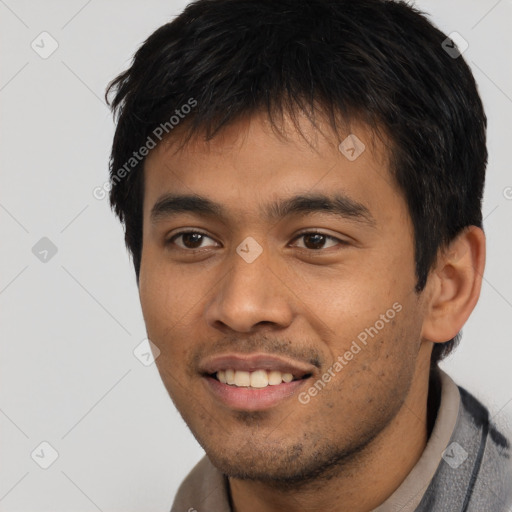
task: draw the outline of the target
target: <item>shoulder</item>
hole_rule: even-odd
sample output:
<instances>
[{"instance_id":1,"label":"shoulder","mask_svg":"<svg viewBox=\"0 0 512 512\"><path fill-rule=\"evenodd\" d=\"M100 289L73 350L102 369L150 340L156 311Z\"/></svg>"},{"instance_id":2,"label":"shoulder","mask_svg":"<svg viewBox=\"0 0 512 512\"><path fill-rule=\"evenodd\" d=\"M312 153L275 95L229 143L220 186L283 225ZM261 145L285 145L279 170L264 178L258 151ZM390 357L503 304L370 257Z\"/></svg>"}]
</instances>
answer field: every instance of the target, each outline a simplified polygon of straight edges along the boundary
<instances>
[{"instance_id":1,"label":"shoulder","mask_svg":"<svg viewBox=\"0 0 512 512\"><path fill-rule=\"evenodd\" d=\"M179 487L170 512L196 512L202 510L207 510L210 512L230 512L228 493L228 480L211 462L206 455L192 468Z\"/></svg>"},{"instance_id":2,"label":"shoulder","mask_svg":"<svg viewBox=\"0 0 512 512\"><path fill-rule=\"evenodd\" d=\"M480 512L484 511L510 512L512 503L512 466L510 454L510 440L493 422L487 407L474 396L461 386L457 386L460 394L460 405L456 424L448 444L442 455L440 464L418 510L423 512L433 510L444 512L459 510L466 512Z\"/></svg>"},{"instance_id":3,"label":"shoulder","mask_svg":"<svg viewBox=\"0 0 512 512\"><path fill-rule=\"evenodd\" d=\"M477 448L475 462L472 470L468 500L468 511L489 509L490 504L494 506L493 510L503 510L512 505L512 495L511 491L512 477L511 445L509 437L494 424L486 406L464 388L459 386L461 401L463 407L462 414L466 421L465 438L471 436L479 441L473 445Z\"/></svg>"}]
</instances>

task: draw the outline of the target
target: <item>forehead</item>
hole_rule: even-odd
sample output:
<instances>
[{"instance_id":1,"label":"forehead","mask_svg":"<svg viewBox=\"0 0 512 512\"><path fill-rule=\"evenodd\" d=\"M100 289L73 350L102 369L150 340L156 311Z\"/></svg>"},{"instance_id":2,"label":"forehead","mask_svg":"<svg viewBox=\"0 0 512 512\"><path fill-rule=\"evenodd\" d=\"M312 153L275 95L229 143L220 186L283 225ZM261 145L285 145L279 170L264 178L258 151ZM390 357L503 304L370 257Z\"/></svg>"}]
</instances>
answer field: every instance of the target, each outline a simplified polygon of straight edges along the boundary
<instances>
[{"instance_id":1,"label":"forehead","mask_svg":"<svg viewBox=\"0 0 512 512\"><path fill-rule=\"evenodd\" d=\"M264 114L259 114L228 126L207 142L199 133L181 147L179 137L164 139L146 158L144 171L145 179L144 217L150 217L157 203L164 201L166 196L189 196L197 195L211 200L209 205L195 201L195 207L213 212L217 205L224 203L230 207L222 209L222 214L244 215L250 212L268 220L282 208L292 211L299 203L285 203L285 198L314 196L320 201L330 197L332 203L363 212L367 219L372 219L372 209L399 195L388 168L388 153L386 147L365 124L355 122L338 135L325 123L319 123L315 129L308 119L299 119L299 128L287 117L280 132L275 133Z\"/></svg>"}]
</instances>

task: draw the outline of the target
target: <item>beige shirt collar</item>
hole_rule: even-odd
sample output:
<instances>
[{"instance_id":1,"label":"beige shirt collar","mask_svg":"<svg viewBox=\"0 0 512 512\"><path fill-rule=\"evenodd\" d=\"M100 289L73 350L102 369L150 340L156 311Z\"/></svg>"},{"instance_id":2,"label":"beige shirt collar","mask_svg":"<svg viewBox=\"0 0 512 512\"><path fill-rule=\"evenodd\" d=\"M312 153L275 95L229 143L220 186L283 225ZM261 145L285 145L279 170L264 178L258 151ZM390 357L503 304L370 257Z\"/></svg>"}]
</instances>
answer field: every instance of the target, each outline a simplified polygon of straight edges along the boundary
<instances>
[{"instance_id":1,"label":"beige shirt collar","mask_svg":"<svg viewBox=\"0 0 512 512\"><path fill-rule=\"evenodd\" d=\"M434 475L442 459L442 455L449 443L456 424L460 405L460 394L457 386L450 376L439 368L439 373L441 381L441 394L440 403L435 423L432 432L422 455L416 464L397 490L381 505L371 512L414 512L418 506Z\"/></svg>"}]
</instances>

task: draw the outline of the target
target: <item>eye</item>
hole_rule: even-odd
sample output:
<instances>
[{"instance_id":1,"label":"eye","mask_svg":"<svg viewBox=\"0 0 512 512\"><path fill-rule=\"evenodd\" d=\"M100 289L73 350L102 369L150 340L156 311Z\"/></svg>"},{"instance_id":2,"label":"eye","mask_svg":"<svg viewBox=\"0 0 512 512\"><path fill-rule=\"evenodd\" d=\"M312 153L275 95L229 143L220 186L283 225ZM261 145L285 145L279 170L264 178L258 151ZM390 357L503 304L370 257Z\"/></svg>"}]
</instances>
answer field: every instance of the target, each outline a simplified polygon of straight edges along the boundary
<instances>
[{"instance_id":1,"label":"eye","mask_svg":"<svg viewBox=\"0 0 512 512\"><path fill-rule=\"evenodd\" d=\"M167 240L166 245L176 243L177 246L183 249L188 250L200 249L204 247L202 244L206 238L207 239L214 240L208 236L204 233L197 231L183 231L178 233L177 233ZM181 244L175 241L181 238Z\"/></svg>"},{"instance_id":2,"label":"eye","mask_svg":"<svg viewBox=\"0 0 512 512\"><path fill-rule=\"evenodd\" d=\"M316 231L311 231L307 232L304 232L299 235L293 240L304 239L304 245L298 247L313 250L317 250L326 248L325 243L329 240L335 242L342 245L348 245L348 243L335 237ZM337 245L334 243L331 247Z\"/></svg>"}]
</instances>

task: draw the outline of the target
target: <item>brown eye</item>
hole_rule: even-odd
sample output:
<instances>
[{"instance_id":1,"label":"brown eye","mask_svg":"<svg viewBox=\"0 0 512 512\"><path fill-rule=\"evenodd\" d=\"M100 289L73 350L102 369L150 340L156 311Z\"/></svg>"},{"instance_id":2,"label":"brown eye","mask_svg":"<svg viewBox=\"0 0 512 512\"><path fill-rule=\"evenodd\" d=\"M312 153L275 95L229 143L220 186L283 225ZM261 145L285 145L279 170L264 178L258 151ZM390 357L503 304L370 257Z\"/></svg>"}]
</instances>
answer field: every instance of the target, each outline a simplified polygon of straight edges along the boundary
<instances>
[{"instance_id":1,"label":"brown eye","mask_svg":"<svg viewBox=\"0 0 512 512\"><path fill-rule=\"evenodd\" d=\"M309 249L318 249L322 248L325 242L327 237L324 235L316 233L312 233L314 234L307 234L303 236L304 241L304 245Z\"/></svg>"},{"instance_id":2,"label":"brown eye","mask_svg":"<svg viewBox=\"0 0 512 512\"><path fill-rule=\"evenodd\" d=\"M337 244L346 245L344 241L329 235L323 233L317 232L306 232L299 235L295 240L303 239L303 245L298 247L313 250L317 250L326 248L325 245L327 241L336 242L329 247L337 245Z\"/></svg>"},{"instance_id":3,"label":"brown eye","mask_svg":"<svg viewBox=\"0 0 512 512\"><path fill-rule=\"evenodd\" d=\"M176 243L177 246L183 249L188 249L192 250L202 248L201 246L205 239L212 239L203 233L195 231L185 231L176 234L168 240L167 244L172 244ZM177 243L175 242L181 238L181 243Z\"/></svg>"},{"instance_id":4,"label":"brown eye","mask_svg":"<svg viewBox=\"0 0 512 512\"><path fill-rule=\"evenodd\" d=\"M182 235L182 240L185 247L194 249L199 247L202 243L204 237L205 236L199 233L187 233Z\"/></svg>"}]
</instances>

